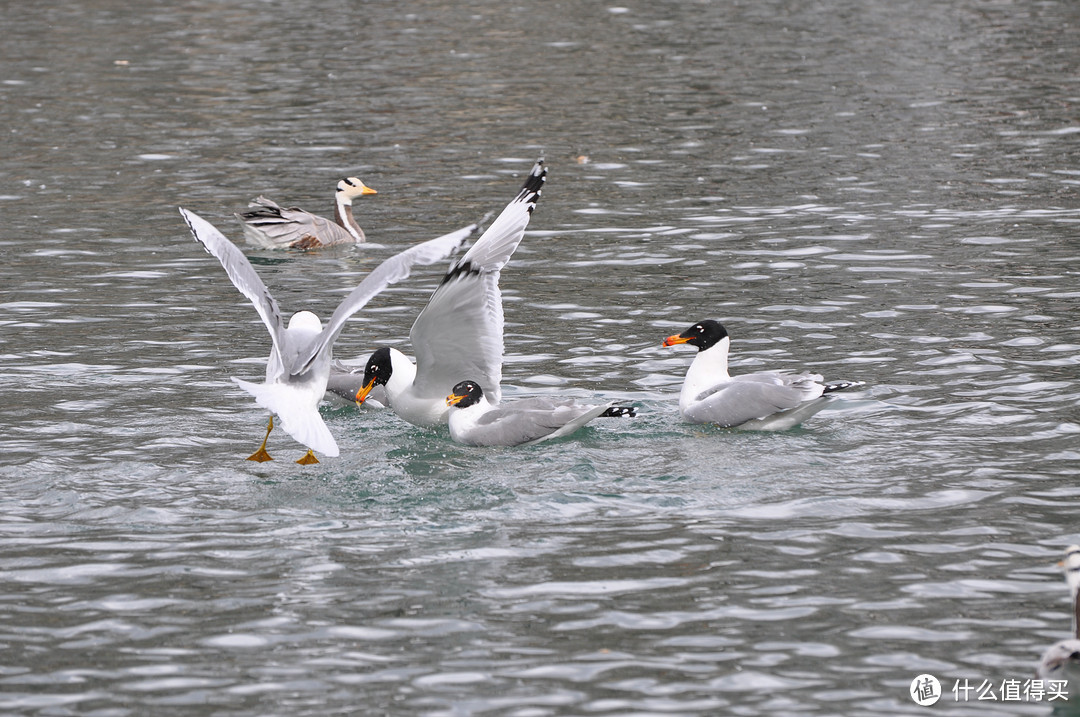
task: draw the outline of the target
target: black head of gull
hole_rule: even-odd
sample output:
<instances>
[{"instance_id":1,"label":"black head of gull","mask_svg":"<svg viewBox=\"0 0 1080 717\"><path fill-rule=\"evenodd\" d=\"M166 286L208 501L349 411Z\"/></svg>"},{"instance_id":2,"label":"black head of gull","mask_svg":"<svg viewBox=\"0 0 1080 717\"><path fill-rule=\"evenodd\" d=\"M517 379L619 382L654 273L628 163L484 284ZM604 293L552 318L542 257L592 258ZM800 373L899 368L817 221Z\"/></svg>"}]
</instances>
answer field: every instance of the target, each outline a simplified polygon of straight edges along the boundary
<instances>
[{"instance_id":1,"label":"black head of gull","mask_svg":"<svg viewBox=\"0 0 1080 717\"><path fill-rule=\"evenodd\" d=\"M391 353L389 347L382 347L373 352L366 365L363 380L363 385L356 395L355 400L357 404L362 404L368 395L376 385L387 385L393 372Z\"/></svg>"},{"instance_id":2,"label":"black head of gull","mask_svg":"<svg viewBox=\"0 0 1080 717\"><path fill-rule=\"evenodd\" d=\"M680 344L688 344L695 347L700 351L705 351L718 343L729 335L724 326L715 320L707 319L691 326L680 334L670 336L664 339L663 346L669 347Z\"/></svg>"},{"instance_id":3,"label":"black head of gull","mask_svg":"<svg viewBox=\"0 0 1080 717\"><path fill-rule=\"evenodd\" d=\"M445 403L449 406L455 406L460 409L464 409L479 403L483 396L482 388L476 383L472 381L462 381L454 386L451 393L447 398Z\"/></svg>"}]
</instances>

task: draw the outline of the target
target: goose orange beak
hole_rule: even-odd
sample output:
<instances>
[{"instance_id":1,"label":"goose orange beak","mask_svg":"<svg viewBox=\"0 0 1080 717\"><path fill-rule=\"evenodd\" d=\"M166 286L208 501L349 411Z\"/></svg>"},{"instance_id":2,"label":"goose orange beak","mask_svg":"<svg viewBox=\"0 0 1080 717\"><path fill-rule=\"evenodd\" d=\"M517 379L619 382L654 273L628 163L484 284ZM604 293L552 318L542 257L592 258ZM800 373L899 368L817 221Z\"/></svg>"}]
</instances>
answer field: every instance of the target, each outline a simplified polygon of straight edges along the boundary
<instances>
[{"instance_id":1,"label":"goose orange beak","mask_svg":"<svg viewBox=\"0 0 1080 717\"><path fill-rule=\"evenodd\" d=\"M365 185L364 186L361 192L361 195L374 195L378 193L375 189Z\"/></svg>"}]
</instances>

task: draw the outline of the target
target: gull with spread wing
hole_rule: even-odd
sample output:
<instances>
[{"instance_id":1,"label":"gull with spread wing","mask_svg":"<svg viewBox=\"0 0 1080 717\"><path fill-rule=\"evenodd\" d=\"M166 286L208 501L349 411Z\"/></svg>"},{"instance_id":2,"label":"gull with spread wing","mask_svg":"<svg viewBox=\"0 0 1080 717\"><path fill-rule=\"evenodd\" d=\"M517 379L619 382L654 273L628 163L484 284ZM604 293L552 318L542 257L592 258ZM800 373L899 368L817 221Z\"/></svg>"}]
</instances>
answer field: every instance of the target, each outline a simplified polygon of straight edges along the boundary
<instances>
[{"instance_id":1,"label":"gull with spread wing","mask_svg":"<svg viewBox=\"0 0 1080 717\"><path fill-rule=\"evenodd\" d=\"M254 396L257 403L272 414L261 447L248 459L259 461L272 460L264 448L273 426L273 416L277 415L285 432L310 449L298 463L317 463L313 450L334 458L339 455L339 447L318 412L318 405L324 394L330 373L333 345L349 318L386 287L408 277L414 265L428 265L442 260L465 242L478 228L475 224L410 248L384 261L365 277L337 307L325 327L314 313L305 310L293 314L286 327L277 303L242 252L212 225L194 213L181 208L181 213L196 240L212 255L218 259L236 288L251 301L270 334L273 346L266 366L265 383L257 384L233 378L235 383Z\"/></svg>"},{"instance_id":2,"label":"gull with spread wing","mask_svg":"<svg viewBox=\"0 0 1080 717\"><path fill-rule=\"evenodd\" d=\"M410 338L416 358L415 364L399 350L383 346L372 354L365 368L364 385L356 395L356 401L361 404L376 385L385 386L391 409L400 417L416 426L433 427L446 423L449 409L445 400L455 384L467 378L475 380L494 404L499 402L504 347L503 340L504 320L499 282L500 272L520 243L545 181L547 171L542 160L537 160L521 190L461 259L453 263L411 328Z\"/></svg>"}]
</instances>

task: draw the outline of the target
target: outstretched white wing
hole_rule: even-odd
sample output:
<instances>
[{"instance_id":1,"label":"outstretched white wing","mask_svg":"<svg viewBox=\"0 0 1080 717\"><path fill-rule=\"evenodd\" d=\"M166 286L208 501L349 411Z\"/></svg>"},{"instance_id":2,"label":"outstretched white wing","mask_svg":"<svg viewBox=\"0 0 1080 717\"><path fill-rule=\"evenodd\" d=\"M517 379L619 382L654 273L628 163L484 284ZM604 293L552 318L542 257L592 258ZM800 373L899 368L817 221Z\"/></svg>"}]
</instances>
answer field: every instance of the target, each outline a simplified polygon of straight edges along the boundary
<instances>
[{"instance_id":1,"label":"outstretched white wing","mask_svg":"<svg viewBox=\"0 0 1080 717\"><path fill-rule=\"evenodd\" d=\"M218 259L235 287L252 302L257 312L267 327L272 339L275 353L280 356L283 325L278 305L243 253L214 226L194 213L180 207L180 212L195 239L203 246L206 251Z\"/></svg>"},{"instance_id":2,"label":"outstretched white wing","mask_svg":"<svg viewBox=\"0 0 1080 717\"><path fill-rule=\"evenodd\" d=\"M364 278L361 282L337 307L320 335L306 350L299 353L290 373L296 375L307 371L319 355L329 350L343 329L348 318L365 306L371 299L389 285L408 278L414 265L429 265L442 260L460 246L477 230L478 226L473 224L456 231L422 243L399 253L384 261Z\"/></svg>"},{"instance_id":3,"label":"outstretched white wing","mask_svg":"<svg viewBox=\"0 0 1080 717\"><path fill-rule=\"evenodd\" d=\"M412 327L410 335L417 367L413 388L417 395L433 399L445 397L456 383L467 379L477 381L491 402L498 403L500 396L504 321L499 280L500 272L520 243L546 179L546 169L541 159L533 167L522 189L463 257L453 264Z\"/></svg>"}]
</instances>

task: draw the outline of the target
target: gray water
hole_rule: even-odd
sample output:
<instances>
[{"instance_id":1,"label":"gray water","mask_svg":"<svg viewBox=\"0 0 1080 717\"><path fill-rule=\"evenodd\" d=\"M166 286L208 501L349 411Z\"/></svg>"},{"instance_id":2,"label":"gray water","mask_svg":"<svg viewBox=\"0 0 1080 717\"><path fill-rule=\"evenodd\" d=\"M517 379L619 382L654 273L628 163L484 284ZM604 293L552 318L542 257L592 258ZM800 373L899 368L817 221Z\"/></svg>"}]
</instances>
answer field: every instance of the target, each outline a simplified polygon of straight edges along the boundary
<instances>
[{"instance_id":1,"label":"gray water","mask_svg":"<svg viewBox=\"0 0 1080 717\"><path fill-rule=\"evenodd\" d=\"M1070 633L1069 598L1055 561L1079 537L1080 316L1080 6L1072 2L913 2L447 3L100 1L0 5L0 250L5 268L0 297L0 713L16 715L867 715L928 713L907 694L916 674L936 674L945 690L935 715L1049 714L1055 702L999 699L1006 680L1030 681L1042 650ZM639 419L598 423L567 439L524 449L467 449L381 412L324 408L343 455L306 468L293 463L303 449L278 431L269 442L275 463L244 462L263 435L265 416L228 378L259 379L270 342L253 309L188 234L175 207L189 207L240 240L232 215L259 193L329 215L335 181L356 174L380 191L356 209L373 245L302 254L247 251L283 308L327 314L367 271L389 254L502 208L538 155L549 162L550 178L523 244L504 273L508 397L551 393L635 402ZM683 424L676 396L692 351L660 348L661 338L708 317L724 320L733 338L732 371L789 367L867 383L797 429L762 435ZM381 343L407 348L408 328L440 276L434 266L380 295L343 333L336 356L358 362ZM993 684L998 702L956 699L954 684Z\"/></svg>"}]
</instances>

